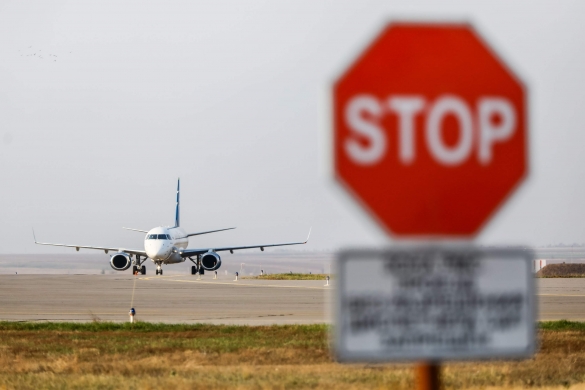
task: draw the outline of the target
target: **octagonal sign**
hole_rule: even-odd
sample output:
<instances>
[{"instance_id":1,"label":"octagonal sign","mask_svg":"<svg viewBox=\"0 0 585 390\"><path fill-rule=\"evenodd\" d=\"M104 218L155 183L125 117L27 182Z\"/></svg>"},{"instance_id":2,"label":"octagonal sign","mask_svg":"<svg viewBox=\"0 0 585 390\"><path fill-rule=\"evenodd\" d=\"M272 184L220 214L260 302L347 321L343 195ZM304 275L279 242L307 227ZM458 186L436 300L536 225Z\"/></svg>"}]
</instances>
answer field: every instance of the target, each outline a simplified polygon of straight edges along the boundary
<instances>
[{"instance_id":1,"label":"octagonal sign","mask_svg":"<svg viewBox=\"0 0 585 390\"><path fill-rule=\"evenodd\" d=\"M333 91L333 154L336 179L364 206L386 230L398 236L473 236L527 175L527 133L525 93L522 83L468 24L425 24L393 23L388 26L336 82Z\"/></svg>"}]
</instances>

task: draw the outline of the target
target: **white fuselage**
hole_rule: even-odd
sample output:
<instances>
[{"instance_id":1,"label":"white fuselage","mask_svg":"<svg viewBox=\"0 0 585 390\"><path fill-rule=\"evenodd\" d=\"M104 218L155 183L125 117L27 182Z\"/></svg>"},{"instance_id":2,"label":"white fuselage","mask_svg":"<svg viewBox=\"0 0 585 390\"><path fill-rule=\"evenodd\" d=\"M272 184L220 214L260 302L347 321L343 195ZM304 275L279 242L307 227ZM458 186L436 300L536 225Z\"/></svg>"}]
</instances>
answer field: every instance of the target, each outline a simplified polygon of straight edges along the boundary
<instances>
[{"instance_id":1,"label":"white fuselage","mask_svg":"<svg viewBox=\"0 0 585 390\"><path fill-rule=\"evenodd\" d=\"M167 228L163 227L156 227L148 232L145 237L145 250L148 257L154 262L160 264L168 264L184 262L186 259L180 256L179 251L187 248L188 244L188 240L187 233L180 227L171 227Z\"/></svg>"}]
</instances>

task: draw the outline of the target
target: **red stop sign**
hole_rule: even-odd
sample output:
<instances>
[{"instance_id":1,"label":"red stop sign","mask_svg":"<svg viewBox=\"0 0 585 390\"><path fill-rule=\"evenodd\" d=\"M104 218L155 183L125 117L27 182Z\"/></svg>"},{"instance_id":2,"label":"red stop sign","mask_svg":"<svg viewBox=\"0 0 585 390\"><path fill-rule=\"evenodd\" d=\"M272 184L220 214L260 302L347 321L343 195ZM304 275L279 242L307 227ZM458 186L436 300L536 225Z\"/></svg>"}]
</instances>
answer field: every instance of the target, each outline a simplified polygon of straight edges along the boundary
<instances>
[{"instance_id":1,"label":"red stop sign","mask_svg":"<svg viewBox=\"0 0 585 390\"><path fill-rule=\"evenodd\" d=\"M335 83L333 93L334 167L336 177L387 230L399 236L469 236L475 234L527 174L527 133L525 92L522 83L468 25L414 24L390 24L367 49Z\"/></svg>"}]
</instances>

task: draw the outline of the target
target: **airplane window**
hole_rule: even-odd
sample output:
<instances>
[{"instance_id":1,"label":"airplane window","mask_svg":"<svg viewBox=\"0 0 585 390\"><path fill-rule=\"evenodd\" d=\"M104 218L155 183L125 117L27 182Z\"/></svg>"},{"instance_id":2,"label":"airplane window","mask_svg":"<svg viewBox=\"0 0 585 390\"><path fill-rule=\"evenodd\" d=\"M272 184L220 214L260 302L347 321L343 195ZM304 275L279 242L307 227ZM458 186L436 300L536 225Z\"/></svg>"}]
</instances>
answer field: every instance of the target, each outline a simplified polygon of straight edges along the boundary
<instances>
[{"instance_id":1,"label":"airplane window","mask_svg":"<svg viewBox=\"0 0 585 390\"><path fill-rule=\"evenodd\" d=\"M157 235L156 234L152 234L148 236L148 239L157 239Z\"/></svg>"},{"instance_id":2,"label":"airplane window","mask_svg":"<svg viewBox=\"0 0 585 390\"><path fill-rule=\"evenodd\" d=\"M163 234L159 234L158 237L158 239L162 239L163 240L167 239L167 235Z\"/></svg>"}]
</instances>

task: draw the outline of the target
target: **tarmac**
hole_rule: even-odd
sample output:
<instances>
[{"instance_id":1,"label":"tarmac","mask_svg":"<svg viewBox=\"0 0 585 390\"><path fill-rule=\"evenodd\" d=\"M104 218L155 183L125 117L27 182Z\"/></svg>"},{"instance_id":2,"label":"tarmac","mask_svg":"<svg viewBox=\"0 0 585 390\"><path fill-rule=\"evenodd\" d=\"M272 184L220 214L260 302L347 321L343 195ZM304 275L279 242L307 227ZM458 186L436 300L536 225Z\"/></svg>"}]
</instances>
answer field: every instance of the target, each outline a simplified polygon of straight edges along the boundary
<instances>
[{"instance_id":1,"label":"tarmac","mask_svg":"<svg viewBox=\"0 0 585 390\"><path fill-rule=\"evenodd\" d=\"M0 275L0 321L62 321L85 322L94 320L119 322L128 321L128 312L132 306L136 311L136 319L150 322L183 323L244 324L253 325L284 324L305 324L329 322L326 311L329 306L329 287L325 287L325 281L302 281L234 280L234 276L221 275L216 281L212 275L203 275L199 281L195 275L133 276L126 272L122 275Z\"/></svg>"},{"instance_id":2,"label":"tarmac","mask_svg":"<svg viewBox=\"0 0 585 390\"><path fill-rule=\"evenodd\" d=\"M212 275L205 275L199 280L193 275L133 276L126 272L118 275L44 275L33 274L0 275L0 321L63 321L86 322L95 320L120 322L128 320L128 311L132 306L137 310L136 319L151 322L180 323L244 324L253 325L331 323L329 312L332 292L335 287L334 280L327 288L324 281L285 281L242 279L235 281L233 276L221 275L215 281ZM585 278L536 279L539 306L538 316L540 320L555 320L562 319L585 321Z\"/></svg>"},{"instance_id":3,"label":"tarmac","mask_svg":"<svg viewBox=\"0 0 585 390\"><path fill-rule=\"evenodd\" d=\"M539 319L544 321L565 319L575 321L585 321L585 278L538 278L536 282L539 305Z\"/></svg>"}]
</instances>

